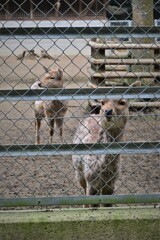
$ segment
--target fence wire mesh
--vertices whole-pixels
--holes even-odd
[[[160,167],[160,146],[159,142],[160,130],[160,104],[159,99],[160,91],[159,87],[160,75],[160,45],[159,41],[160,23],[160,1],[128,0],[88,0],[82,1],[58,0],[37,0],[9,1],[0,2],[0,24],[1,28],[0,47],[0,98],[1,102],[0,127],[0,170],[1,182],[0,186],[1,206],[7,206],[8,199],[51,197],[67,197],[89,195],[113,195],[117,197],[121,195],[144,195],[143,201],[154,193],[158,198],[154,201],[158,202],[160,189],[159,175]]]

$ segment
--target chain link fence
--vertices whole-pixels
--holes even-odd
[[[108,1],[92,0],[78,1],[25,0],[11,1],[0,2],[0,24],[1,28],[0,47],[0,106],[0,156],[0,173],[1,179],[0,190],[1,206],[58,205],[95,204],[99,202],[107,204],[146,203],[158,203],[160,188],[159,176],[160,166],[160,146],[159,142],[160,132],[160,120],[159,83],[160,49],[159,36],[160,0],[147,1],[141,0],[112,0]],[[87,198],[82,197],[86,194],[91,196]],[[137,85],[133,87],[135,81]]]

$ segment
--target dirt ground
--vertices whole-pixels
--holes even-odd
[[[52,196],[63,196],[82,195],[83,193],[75,179],[71,156],[33,157],[27,157],[14,158],[10,157],[2,157],[0,163],[0,177],[1,175],[0,192],[1,198],[14,197]],[[121,158],[121,169],[116,187],[115,194],[138,194],[147,193],[147,194],[160,192],[160,157],[158,154],[124,155]],[[34,144],[35,139],[34,122],[34,116],[31,102],[19,101],[21,102],[1,102],[0,113],[1,118],[0,125],[0,144]],[[39,62],[32,60],[17,61],[15,57],[11,56],[0,60],[0,71],[1,89],[12,89],[10,88],[20,89],[29,88],[36,78],[41,76],[43,72],[42,66],[57,65],[49,60],[40,60]],[[124,136],[124,141],[158,141],[160,136],[160,110],[155,110],[145,113],[141,111],[130,112],[130,117],[128,121]],[[75,88],[84,87],[89,79],[87,71],[88,64],[87,57],[77,56],[60,57],[57,63],[64,71],[65,88]],[[74,134],[80,119],[85,116],[86,108],[86,101],[70,101],[68,110],[65,118],[64,131],[64,142],[68,144],[72,142]],[[41,134],[43,144],[47,143],[49,134],[47,125],[44,120],[42,127]],[[58,143],[59,139],[56,134],[53,142]]]

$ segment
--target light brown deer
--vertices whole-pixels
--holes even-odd
[[[54,128],[55,122],[60,135],[61,142],[63,142],[63,129],[64,117],[67,111],[67,106],[68,102],[66,101],[55,100],[45,101],[41,101],[37,100],[39,101],[35,101],[34,105],[35,121],[36,136],[35,144],[40,144],[40,131],[41,123],[42,119],[47,118],[49,127],[50,129],[50,143],[52,143],[54,132]],[[51,69],[47,70],[45,67],[46,73],[41,79],[36,81],[31,87],[31,89],[50,88],[62,88],[63,86],[63,79],[62,81],[63,71],[58,68],[57,70]]]
[[[123,135],[128,116],[129,116],[128,104],[125,99],[113,100],[106,99],[101,101],[101,109],[99,114],[97,115],[94,114],[87,117],[80,123],[75,134],[73,143],[77,144],[84,143],[95,143],[99,142],[103,143],[114,142],[121,142],[123,139]],[[73,155],[73,164],[75,171],[77,180],[84,190],[85,195],[97,195],[101,194],[104,195],[109,195],[113,194],[118,173],[120,158],[119,154],[115,155],[111,155],[107,154],[97,155],[90,154],[88,155]],[[140,85],[138,80],[133,86]],[[111,206],[111,204],[107,204],[104,206]]]

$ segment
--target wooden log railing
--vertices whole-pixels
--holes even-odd
[[[91,57],[89,60],[91,67],[87,69],[91,78],[91,82],[97,85],[103,86],[107,85],[111,85],[111,80],[115,83],[116,81],[118,85],[122,85],[128,81],[130,82],[134,80],[131,79],[138,79],[143,81],[143,79],[147,79],[147,83],[153,85],[155,79],[160,79],[160,73],[159,69],[160,63],[159,54],[160,44],[152,43],[128,43],[120,42],[118,43],[102,41],[90,40],[89,45],[91,48]],[[132,58],[132,50],[142,50],[142,56],[143,53],[147,54],[147,58],[137,58]],[[136,71],[132,71],[132,67],[140,65],[144,70]],[[149,54],[152,49],[153,54]]]
[[[114,43],[108,42],[110,43],[104,42],[96,42],[91,40],[90,42],[89,40],[89,44],[92,48],[97,49],[144,49],[151,50],[158,49],[160,48],[160,44],[156,43],[158,44],[152,43],[140,43],[142,44],[134,43],[123,43],[125,42]]]
[[[156,79],[160,80],[160,44],[152,43],[140,43],[109,42],[99,39],[95,39],[88,42],[91,49],[91,56],[89,60],[91,67],[87,69],[90,74],[90,81],[87,86],[95,88],[99,86],[103,88],[107,86],[124,86],[128,85],[137,79],[141,81],[143,86],[143,82],[144,78],[148,85],[154,85]],[[142,101],[138,102],[134,101],[136,102],[131,102],[129,107],[133,109],[135,108],[139,108],[143,109],[148,108],[160,108],[160,101],[154,101],[148,102]],[[89,100],[89,109],[95,113],[99,107],[97,101],[93,100]],[[138,58],[132,57],[132,50],[142,50],[142,58],[140,57]],[[144,70],[138,71],[131,68],[135,66],[140,66]]]

